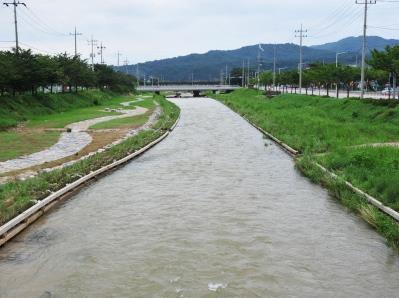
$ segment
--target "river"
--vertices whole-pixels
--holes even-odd
[[[320,186],[312,184],[297,171],[291,158],[239,116],[213,99],[175,99],[182,110],[180,123],[167,139],[133,162],[94,183],[41,219],[0,251],[0,297],[259,297],[397,297],[399,290],[399,255],[385,245],[385,240],[369,227],[363,220],[348,212]]]

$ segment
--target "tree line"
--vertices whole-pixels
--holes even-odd
[[[13,95],[29,92],[33,94],[40,92],[54,92],[56,86],[61,88],[61,92],[76,92],[80,89],[94,88],[107,89],[118,92],[127,92],[135,90],[136,78],[132,76],[116,71],[111,67],[103,64],[96,64],[93,68],[84,60],[79,56],[71,56],[66,54],[61,54],[54,56],[38,54],[34,54],[29,50],[24,50],[20,49],[17,53],[10,51],[0,51],[0,95],[10,94]]]
[[[359,89],[360,85],[360,76],[361,72],[360,68],[341,64],[334,64],[314,63],[309,65],[303,72],[303,80],[302,84],[307,93],[310,92],[313,94],[315,89],[325,88],[328,96],[333,88],[335,93],[338,98],[340,90],[345,90],[349,98],[350,91]],[[394,97],[394,90],[396,90],[397,80],[399,73],[399,45],[391,47],[387,46],[383,51],[372,50],[370,57],[367,62],[368,64],[366,86],[368,90],[376,91],[389,85],[392,91],[392,96]],[[299,74],[297,70],[288,70],[274,76],[272,71],[266,71],[261,73],[259,77],[260,84],[264,86],[272,86],[274,82],[278,86],[285,88],[289,86],[294,89],[297,89],[299,84]],[[242,70],[235,69],[233,74],[237,77]],[[252,83],[257,85],[257,78],[253,78]],[[241,84],[240,79],[234,83]]]

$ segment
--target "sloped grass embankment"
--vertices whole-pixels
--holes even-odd
[[[389,144],[399,142],[399,106],[397,102],[368,100],[362,101],[357,99],[341,100],[318,97],[295,95],[282,95],[270,100],[257,91],[241,89],[232,93],[213,96],[258,126],[269,132],[290,146],[300,151],[302,155],[297,161],[298,168],[315,182],[321,183],[329,189],[331,193],[347,206],[351,210],[359,214],[388,239],[389,243],[395,246],[399,246],[399,227],[397,222],[374,207],[367,203],[365,199],[354,193],[343,183],[345,179],[355,186],[372,195],[389,207],[399,211],[399,149]],[[334,180],[314,165],[315,160],[339,176],[342,180],[338,181]],[[377,143],[382,143],[377,147],[373,146]]]

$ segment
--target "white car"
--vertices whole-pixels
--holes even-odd
[[[391,94],[392,96],[393,92],[393,89],[391,88],[386,88],[380,92],[384,95],[390,95]]]

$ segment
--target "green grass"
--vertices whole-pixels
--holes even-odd
[[[0,130],[4,130],[11,127],[16,126],[19,122],[23,122],[31,119],[53,114],[57,114],[77,109],[103,105],[106,104],[111,104],[115,102],[122,101],[124,97],[108,91],[90,90],[79,92],[80,93],[54,94],[40,94],[35,96],[27,95],[23,95],[15,97],[7,96],[0,97]]]
[[[399,106],[379,105],[373,102],[362,102],[358,100],[341,100],[318,97],[295,95],[282,95],[270,101],[256,91],[243,89],[226,95],[213,95],[234,110],[250,119],[250,120],[279,138],[293,147],[303,152],[307,150],[313,152],[325,152],[346,146],[356,145],[379,142],[390,142],[399,140]]]
[[[132,103],[131,105],[127,107],[121,106],[121,103],[131,101],[135,99],[135,97],[120,96],[116,96],[102,103],[102,104],[90,107],[84,108],[73,109],[68,111],[55,114],[42,115],[36,116],[31,117],[27,123],[27,127],[32,128],[63,128],[68,125],[72,123],[86,120],[100,117],[107,116],[118,115],[118,112],[106,112],[105,109],[134,109],[138,106],[143,107],[148,109],[152,109],[156,106],[153,99],[146,99],[145,101],[137,102]]]
[[[107,122],[99,123],[89,128],[94,130],[103,129],[119,129],[136,127],[144,125],[148,120],[150,116],[144,115],[138,115],[140,116],[126,117],[128,118],[115,119]]]
[[[335,197],[352,212],[356,213],[366,221],[382,235],[386,238],[389,245],[398,249],[399,247],[399,225],[395,220],[375,207],[367,203],[365,199],[356,194],[346,186],[342,179],[337,180],[333,179],[323,172],[313,163],[313,158],[306,156],[297,161],[297,165],[300,170],[315,183],[319,183],[328,189],[333,196]]]
[[[4,161],[43,150],[51,146],[59,140],[60,132],[39,132],[32,134],[13,132],[0,132],[0,161]]]
[[[391,244],[398,245],[399,237],[399,229],[397,223],[348,189],[345,183],[333,181],[318,169],[313,162],[317,161],[338,175],[342,179],[350,181],[353,185],[374,196],[388,206],[399,211],[399,149],[390,147],[356,147],[357,145],[392,142],[399,142],[399,106],[397,102],[387,101],[362,101],[357,99],[341,100],[312,96],[285,94],[272,99],[268,99],[258,91],[242,89],[229,94],[211,95],[232,109],[294,148],[303,153],[304,157],[297,159],[297,165],[302,171],[315,182],[323,184],[344,204],[352,210],[358,213],[388,239]]]
[[[399,211],[399,149],[390,147],[362,147],[360,148],[344,148],[316,158],[323,165],[347,180],[376,197],[385,204],[398,211]]]
[[[163,112],[159,119],[152,130],[143,131],[119,145],[113,147],[101,153],[98,153],[73,165],[47,173],[42,173],[35,177],[24,181],[11,182],[0,186],[0,225],[13,218],[25,210],[33,205],[32,200],[37,200],[45,198],[51,192],[56,191],[78,179],[82,176],[87,174],[126,156],[127,155],[134,152],[155,140],[168,131],[178,118],[180,112],[177,106],[161,97],[157,97]]]
[[[3,122],[12,123],[16,124],[20,121],[24,121],[27,128],[32,129],[36,129],[29,133],[25,131],[21,132],[7,131],[1,130],[1,122],[0,125],[0,161],[16,158],[23,155],[40,151],[49,147],[56,143],[60,134],[57,132],[44,132],[39,130],[53,128],[60,129],[72,123],[86,120],[94,118],[120,114],[115,112],[106,112],[105,108],[116,109],[135,109],[137,105],[153,108],[155,104],[153,99],[148,99],[142,102],[138,102],[128,107],[122,107],[120,103],[135,100],[138,96],[124,96],[109,92],[104,92],[92,90],[74,94],[64,94],[40,95],[36,97],[28,96],[17,97],[12,99],[5,97],[0,97],[0,115],[6,115]],[[119,128],[128,127],[129,120],[122,121],[108,124],[109,128]],[[143,123],[141,117],[137,123]],[[135,121],[131,124],[135,126]]]
[[[119,113],[113,112],[108,112],[104,111],[104,107],[95,106],[93,107],[76,109],[69,111],[55,114],[34,116],[27,122],[27,128],[63,128],[68,125],[77,122],[100,117],[116,115],[119,115]]]

